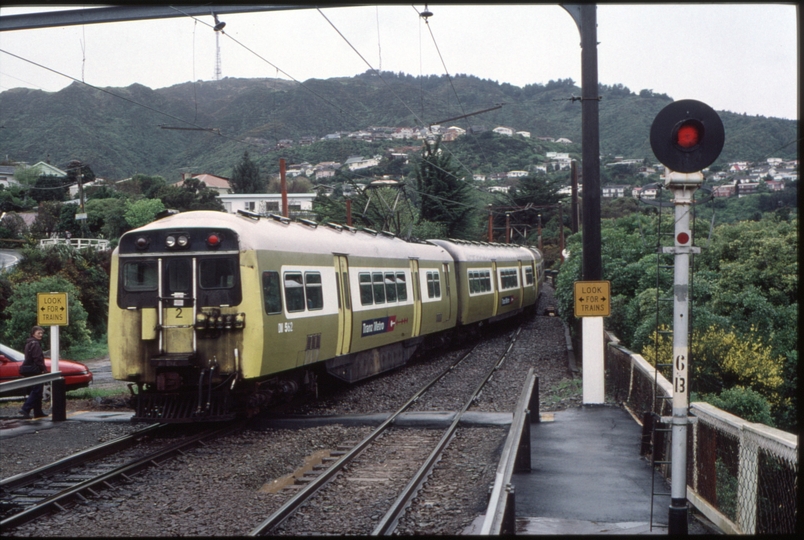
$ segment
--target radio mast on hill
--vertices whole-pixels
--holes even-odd
[[[213,28],[215,32],[216,42],[216,50],[215,73],[215,79],[216,81],[221,79],[222,70],[221,61],[219,38],[220,34],[223,33],[223,29],[227,23],[223,22],[220,22],[216,14],[213,12],[212,14],[214,18],[215,24]]]

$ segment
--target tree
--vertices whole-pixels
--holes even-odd
[[[48,237],[58,230],[58,226],[60,218],[62,203],[55,201],[44,201],[40,203],[36,219],[31,228],[31,232],[40,237]]]
[[[447,236],[453,238],[470,239],[475,237],[474,203],[470,187],[451,162],[451,157],[440,149],[440,137],[432,145],[425,140],[422,150],[421,161],[416,171],[417,188],[420,199],[420,212],[419,221],[428,221],[445,225]]]
[[[61,344],[65,350],[72,346],[88,344],[90,340],[90,333],[87,327],[87,313],[79,299],[80,293],[77,287],[62,277],[50,276],[28,283],[19,283],[9,298],[6,310],[11,315],[5,325],[2,341],[17,349],[22,349],[31,329],[37,322],[36,306],[37,302],[37,293],[64,292],[68,294],[69,325],[62,327],[59,334]]]
[[[203,210],[224,211],[223,205],[218,197],[218,192],[207,187],[205,183],[195,178],[189,178],[184,181],[180,187],[176,185],[164,186],[157,191],[156,196],[163,202],[165,207],[181,211]]]
[[[230,181],[230,187],[233,193],[264,193],[266,189],[267,184],[265,180],[261,178],[258,165],[252,161],[249,157],[248,151],[244,151],[243,155],[238,163],[234,168]]]
[[[131,228],[137,228],[147,224],[155,220],[157,214],[165,210],[164,204],[159,199],[142,199],[134,202],[126,201],[124,217]]]

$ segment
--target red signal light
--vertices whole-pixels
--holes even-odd
[[[692,148],[699,144],[701,137],[699,127],[692,122],[686,122],[680,126],[676,134],[676,143],[682,148],[687,149]]]
[[[682,245],[683,245],[687,244],[690,240],[689,234],[685,232],[680,232],[677,236],[677,242]]]
[[[220,243],[221,239],[220,238],[217,234],[213,233],[207,237],[207,242],[210,247],[217,247]]]

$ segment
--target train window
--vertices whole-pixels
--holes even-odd
[[[192,267],[190,259],[183,258],[168,260],[166,266],[167,286],[166,297],[177,292],[190,293],[192,286]]]
[[[372,279],[374,299],[374,304],[380,304],[385,303],[385,293],[383,275],[381,272],[376,272],[372,274]]]
[[[281,313],[282,309],[280,288],[279,273],[277,272],[270,271],[263,273],[262,281],[263,287],[265,310],[267,314],[276,314]]]
[[[301,272],[288,272],[284,274],[285,299],[288,312],[295,312],[304,311],[305,307],[303,278]]]
[[[534,277],[533,270],[531,267],[526,267],[525,270],[525,281],[527,285],[533,285],[534,281]]]
[[[491,285],[490,270],[470,270],[468,273],[469,290],[470,294],[478,294],[492,291],[491,290]]]
[[[440,298],[441,296],[440,279],[438,271],[428,271],[426,275],[427,279],[428,298]]]
[[[396,279],[393,272],[385,274],[385,290],[386,298],[388,302],[396,302],[397,296]]]
[[[396,285],[397,299],[402,302],[407,300],[407,295],[406,280],[404,272],[396,272]]]
[[[321,274],[318,272],[305,272],[305,287],[307,303],[307,309],[312,310],[318,310],[323,309],[323,300]]]
[[[214,259],[203,259],[199,261],[199,284],[202,289],[230,289],[234,287],[235,277],[235,261],[230,258],[222,259],[216,258]]]
[[[500,280],[501,290],[504,290],[516,288],[519,286],[518,274],[517,270],[512,268],[500,270]]]
[[[361,305],[373,305],[373,298],[371,280],[371,275],[368,273],[359,273],[359,282],[361,301]]]
[[[152,291],[157,290],[157,261],[141,261],[127,262],[123,267],[123,288],[127,291],[131,292]]]

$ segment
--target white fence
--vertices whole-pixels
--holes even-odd
[[[39,241],[39,248],[43,248],[55,245],[69,245],[77,249],[82,249],[89,248],[97,250],[109,250],[109,241],[104,239],[71,238],[70,239],[62,238],[48,238]]]

